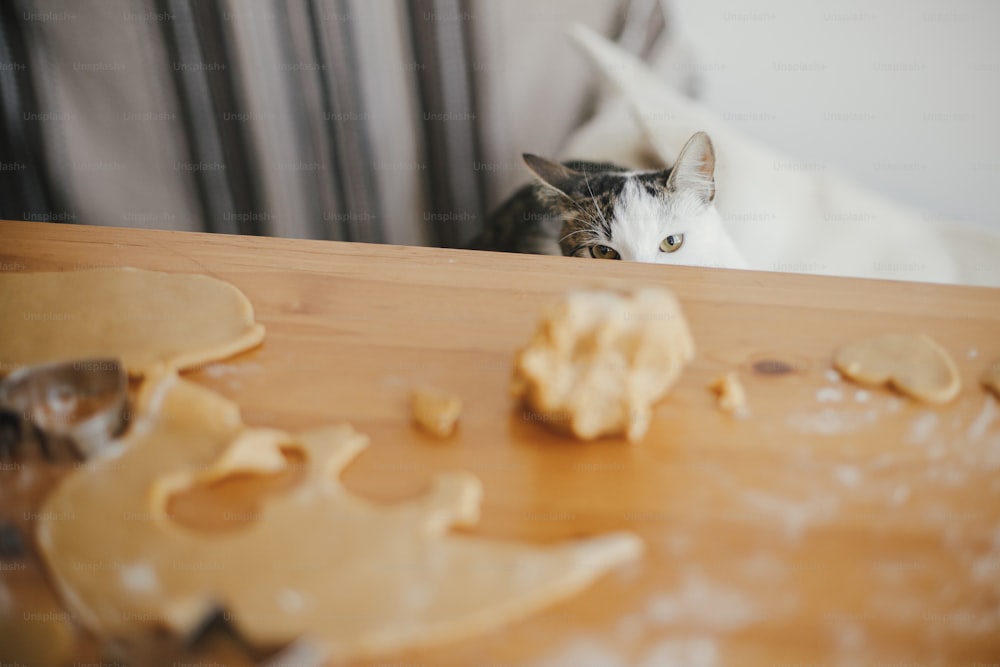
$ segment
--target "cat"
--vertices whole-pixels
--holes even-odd
[[[715,206],[715,152],[707,133],[697,132],[686,143],[673,168],[654,171],[631,171],[615,164],[578,161],[560,163],[527,153],[522,158],[538,180],[521,188],[495,211],[483,232],[470,244],[473,249],[712,267],[747,268],[747,263],[725,228]]]

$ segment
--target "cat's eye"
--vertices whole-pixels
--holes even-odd
[[[660,249],[662,252],[671,253],[677,251],[682,246],[684,238],[682,234],[674,234],[664,238],[660,245]]]
[[[590,247],[591,256],[598,259],[605,259],[616,260],[620,259],[619,253],[614,249],[604,245],[594,245]]]

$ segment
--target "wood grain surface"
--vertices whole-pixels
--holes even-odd
[[[372,446],[345,471],[345,486],[364,496],[389,503],[419,494],[439,472],[463,468],[482,478],[485,491],[481,523],[472,533],[496,539],[548,542],[626,528],[640,534],[648,549],[640,564],[609,575],[583,594],[520,623],[468,641],[364,664],[375,665],[569,666],[826,665],[968,665],[1000,663],[1000,409],[977,381],[987,367],[1000,362],[1000,290],[416,248],[8,222],[0,223],[0,270],[65,271],[104,265],[208,274],[233,283],[247,295],[268,332],[262,347],[186,375],[238,402],[248,424],[295,431],[345,419],[372,437]],[[666,285],[680,297],[696,341],[697,357],[656,411],[651,431],[640,444],[611,439],[584,444],[551,434],[511,403],[508,392],[512,355],[526,341],[544,307],[567,288],[640,285]],[[961,394],[947,407],[922,406],[884,389],[852,386],[830,370],[836,346],[870,334],[926,332],[952,354],[964,379]],[[0,627],[65,639],[78,660],[101,655],[101,649],[64,619],[37,562],[0,558]],[[466,406],[456,435],[436,441],[413,427],[407,406],[410,389],[428,383],[460,394]],[[31,466],[1,470],[0,513],[30,538],[37,501],[59,473]],[[716,374],[734,369],[747,390],[751,413],[740,420],[718,410],[707,384]],[[243,665],[231,647],[213,644],[188,658]]]

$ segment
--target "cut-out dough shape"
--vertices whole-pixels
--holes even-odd
[[[961,379],[957,367],[947,351],[925,334],[886,334],[845,345],[836,352],[834,364],[838,370],[851,379],[864,384],[873,385],[889,384],[907,395],[929,403],[944,404],[955,398],[961,387]]]
[[[453,433],[462,410],[461,399],[456,395],[432,387],[424,386],[414,390],[411,397],[414,421],[426,432],[440,438],[447,437]]]
[[[1000,361],[997,361],[987,368],[981,379],[981,383],[987,390],[991,391],[1000,399]]]
[[[599,290],[570,292],[547,312],[530,342],[516,357],[511,392],[547,425],[585,440],[607,435],[625,434],[630,441],[640,440],[645,434],[651,420],[651,407],[677,380],[685,364],[694,357],[694,343],[679,304],[673,294],[662,288],[641,288],[630,294]]]
[[[350,494],[338,483],[338,473],[367,446],[367,438],[344,424],[294,435],[243,426],[237,406],[215,393],[171,374],[147,380],[137,404],[140,418],[115,453],[69,475],[44,505],[37,535],[42,554],[69,610],[100,636],[132,636],[160,623],[181,634],[196,628],[214,606],[224,607],[236,629],[252,644],[264,647],[306,637],[320,645],[331,660],[348,660],[456,640],[487,631],[578,593],[610,568],[639,558],[643,544],[634,534],[620,533],[545,547],[448,534],[449,527],[477,522],[482,488],[475,477],[461,472],[439,475],[424,498],[393,505],[378,505]],[[292,447],[304,453],[307,467],[301,485],[265,503],[257,520],[236,533],[205,536],[173,524],[163,509],[170,496],[196,483],[239,472],[273,472],[281,467],[280,449]],[[57,520],[70,512],[76,520]]]
[[[130,268],[111,268],[80,271],[0,274],[0,369],[53,361],[92,358],[121,358],[131,376],[142,376],[158,365],[181,370],[230,356],[259,344],[264,336],[264,326],[254,322],[253,308],[245,295],[229,283],[204,275],[164,273]]]
[[[747,400],[744,388],[735,372],[726,372],[715,377],[709,384],[709,389],[716,394],[719,409],[730,414],[745,414],[747,410]]]

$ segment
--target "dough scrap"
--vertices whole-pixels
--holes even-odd
[[[844,375],[862,384],[875,385],[887,384],[912,397],[929,403],[944,404],[955,398],[961,389],[961,380],[957,367],[947,351],[925,334],[887,334],[858,341],[841,347],[835,355],[834,365]]]
[[[983,387],[991,391],[1000,399],[1000,361],[997,361],[987,368],[981,379],[981,383]]]
[[[630,441],[638,441],[645,435],[651,420],[651,405],[676,382],[683,368],[694,356],[694,342],[678,302],[671,292],[660,288],[640,288],[629,294],[600,290],[571,292],[547,312],[530,342],[516,357],[512,391],[534,415],[535,420],[585,440],[607,435],[625,434]]]
[[[387,506],[355,497],[338,483],[339,472],[367,446],[368,439],[345,424],[294,434],[244,427],[237,406],[216,393],[171,374],[148,378],[137,402],[139,418],[113,455],[71,473],[45,503],[37,532],[41,552],[67,608],[98,636],[127,638],[162,625],[182,634],[193,630],[214,607],[222,606],[238,633],[261,649],[306,636],[335,661],[347,661],[456,640],[488,631],[578,593],[610,568],[637,559],[643,548],[638,536],[623,532],[543,547],[446,533],[452,525],[472,525],[479,519],[480,481],[465,472],[437,475],[429,492],[415,500]],[[256,469],[273,472],[278,448],[296,447],[305,457],[304,481],[284,495],[266,500],[253,523],[216,535],[197,534],[173,522],[164,509],[169,497],[202,479],[218,479],[226,465],[241,473]],[[70,511],[77,520],[57,520]]]
[[[717,405],[723,411],[731,414],[744,413],[747,408],[746,393],[735,372],[727,372],[717,376],[710,382],[709,387],[717,396]]]
[[[229,283],[203,275],[166,273],[130,268],[107,268],[81,271],[0,274],[0,363],[0,369],[9,370],[24,365],[55,361],[94,358],[121,358],[132,377],[142,376],[158,365],[182,370],[227,357],[256,346],[264,339],[264,326],[254,322],[253,308],[245,295]]]
[[[454,430],[462,409],[462,404],[460,398],[453,394],[430,387],[420,387],[414,390],[412,397],[412,407],[414,419],[421,428],[432,435],[442,438],[449,436]]]

